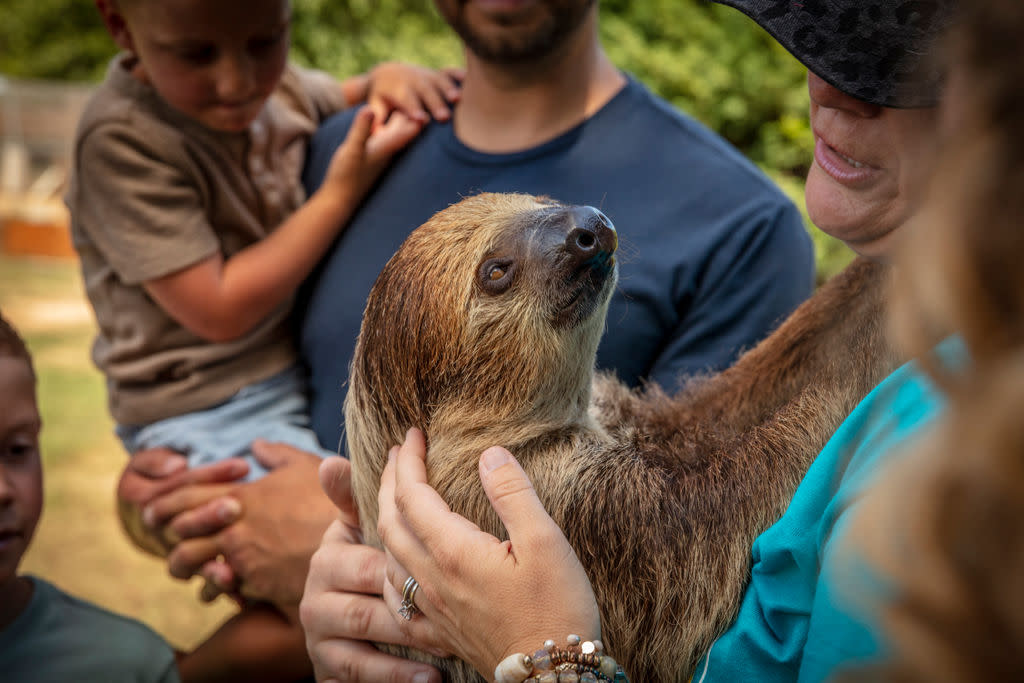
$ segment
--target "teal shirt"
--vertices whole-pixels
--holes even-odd
[[[179,677],[172,649],[161,637],[140,622],[112,613],[62,592],[50,583],[32,576],[34,591],[27,608],[0,633],[0,681],[50,683],[179,683]]]
[[[923,433],[942,411],[944,399],[915,363],[907,363],[884,380],[847,417],[808,470],[783,517],[756,539],[752,548],[752,573],[736,621],[713,645],[694,673],[693,683],[793,682],[814,683],[827,680],[846,666],[871,660],[882,652],[880,640],[866,613],[844,600],[836,558],[846,529],[865,491],[882,466],[899,455],[912,440]],[[960,339],[950,339],[937,347],[941,358],[952,363],[964,353]]]

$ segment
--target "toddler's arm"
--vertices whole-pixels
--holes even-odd
[[[435,120],[446,121],[451,115],[449,104],[456,102],[460,96],[461,81],[464,77],[464,68],[451,67],[437,70],[399,62],[383,62],[364,74],[348,78],[342,82],[342,90],[346,101],[351,105],[366,102],[374,113],[379,123],[385,122],[392,111],[399,111],[415,121],[426,123],[431,115]]]
[[[252,329],[293,293],[314,267],[393,155],[419,132],[422,125],[398,113],[370,135],[375,116],[366,108],[357,113],[347,137],[335,153],[323,184],[303,206],[265,238],[226,259],[219,253],[175,273],[144,283],[145,289],[169,315],[197,335],[212,342],[225,342],[239,338]]]

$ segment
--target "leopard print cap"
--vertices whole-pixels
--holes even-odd
[[[934,106],[938,102],[943,76],[939,63],[932,51],[935,41],[950,24],[956,0],[713,0],[718,3],[736,8],[755,20],[810,70],[838,89],[861,100],[883,106],[904,108]]]

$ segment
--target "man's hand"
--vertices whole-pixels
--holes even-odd
[[[440,681],[439,673],[432,667],[386,654],[376,649],[369,641],[409,645],[409,640],[398,627],[380,593],[385,578],[386,558],[384,552],[362,544],[357,512],[351,493],[349,462],[342,457],[326,459],[320,467],[321,486],[338,509],[338,516],[330,525],[310,563],[309,574],[300,608],[300,615],[306,634],[306,644],[318,681],[332,679],[354,681]]]
[[[190,505],[192,495],[205,496],[183,488],[161,502],[171,502],[175,518],[169,525],[182,539],[167,558],[173,576],[185,578],[201,572],[223,589],[231,590],[232,586],[222,585],[224,577],[209,576],[210,563],[221,557],[237,578],[240,594],[246,598],[271,602],[287,613],[294,614],[301,598],[310,559],[324,531],[336,515],[336,509],[317,486],[317,472],[321,459],[317,456],[283,444],[255,441],[252,447],[253,455],[271,471],[259,480],[232,486],[221,492],[225,499],[207,499],[202,506]],[[233,499],[240,513],[235,521],[221,530],[216,527],[224,520],[217,515]],[[160,511],[165,515],[170,508]]]
[[[175,546],[179,537],[165,524],[168,519],[159,517],[152,505],[155,501],[184,487],[202,485],[217,485],[237,480],[247,474],[249,465],[240,459],[232,459],[206,467],[188,470],[186,457],[163,447],[138,452],[130,458],[123,471],[117,486],[117,500],[119,515],[125,530],[134,543],[144,550],[163,557]]]

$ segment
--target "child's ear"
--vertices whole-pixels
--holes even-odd
[[[124,50],[134,52],[134,46],[130,32],[116,0],[95,0],[95,4],[101,15],[107,30],[118,46]]]

